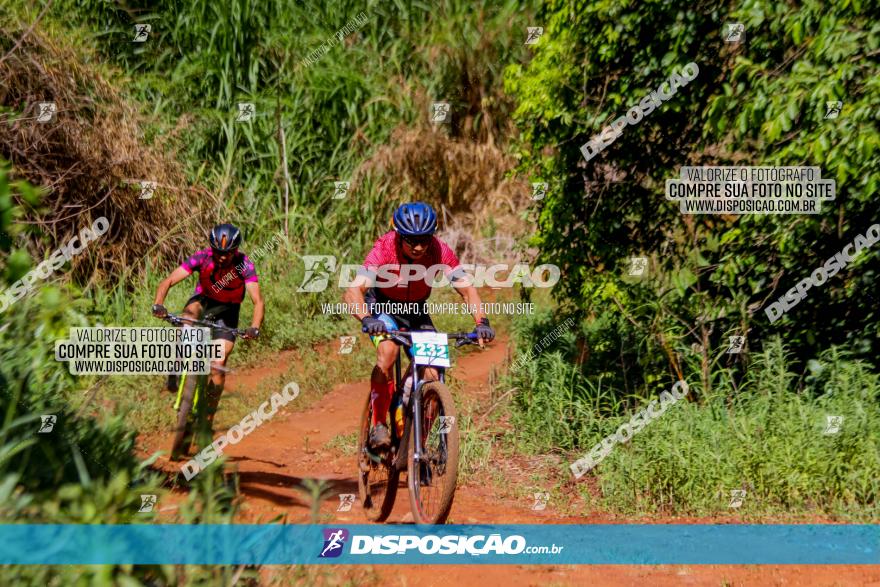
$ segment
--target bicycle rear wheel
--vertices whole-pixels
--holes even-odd
[[[197,384],[199,379],[197,375],[189,374],[182,374],[185,378],[177,412],[177,421],[175,429],[171,452],[171,460],[177,460],[182,456],[187,456],[192,439],[192,421],[190,417],[192,410]]]
[[[392,451],[387,451],[378,455],[371,453],[368,446],[370,426],[372,418],[372,410],[369,393],[362,414],[358,444],[358,482],[360,499],[367,518],[371,521],[382,522],[390,515],[395,500],[400,472],[392,467]]]
[[[455,407],[449,389],[439,381],[424,383],[421,394],[421,423],[422,445],[423,451],[419,461],[415,461],[415,429],[410,436],[408,454],[408,485],[412,512],[415,524],[443,524],[450,513],[456,487],[459,456],[459,433]]]

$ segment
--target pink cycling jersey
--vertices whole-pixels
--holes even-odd
[[[198,251],[189,257],[181,266],[190,274],[197,270],[199,275],[194,294],[203,295],[218,302],[239,304],[243,301],[245,293],[245,283],[258,282],[258,277],[253,264],[245,254],[237,253],[228,267],[221,268],[214,263],[211,247]]]
[[[452,249],[440,239],[433,237],[424,256],[417,262],[406,259],[403,254],[401,240],[396,231],[390,231],[379,238],[375,243],[372,249],[367,255],[363,265],[368,271],[378,272],[380,266],[385,266],[390,272],[399,277],[400,273],[400,265],[409,265],[429,267],[436,265],[445,265],[444,272],[448,276],[460,265],[457,257]],[[399,283],[399,278],[392,287],[379,287],[382,294],[391,300],[403,302],[419,302],[429,298],[432,289],[424,279],[409,279],[407,283]]]

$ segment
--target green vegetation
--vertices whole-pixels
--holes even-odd
[[[614,508],[631,515],[650,513],[705,513],[729,511],[730,490],[744,488],[748,496],[740,511],[746,514],[821,512],[849,520],[876,520],[880,462],[876,439],[880,438],[880,413],[876,408],[880,393],[880,379],[874,367],[835,347],[819,355],[802,378],[789,370],[792,360],[778,338],[754,355],[746,376],[740,379],[732,368],[714,368],[712,391],[698,402],[679,401],[657,419],[650,422],[625,445],[617,445],[591,474],[597,475],[601,496],[591,496],[584,485],[580,486],[591,507]],[[574,332],[515,373],[512,383],[528,392],[517,395],[512,419],[519,449],[535,453],[564,452],[563,468],[585,455],[596,444],[612,434],[653,398],[634,396],[623,398],[573,365],[577,357]],[[547,313],[519,332],[519,345],[535,340],[554,325]],[[685,381],[699,381],[701,359],[693,353],[683,363]],[[844,416],[838,433],[825,434],[828,416]]]
[[[157,493],[161,509],[168,494],[161,477],[135,457],[135,434],[162,431],[169,415],[158,377],[72,378],[53,357],[54,341],[74,325],[159,325],[148,313],[156,285],[165,273],[205,242],[206,228],[219,221],[233,221],[245,231],[244,252],[252,252],[286,227],[288,235],[279,249],[256,263],[268,308],[260,344],[239,345],[232,364],[236,368],[282,349],[296,348],[308,364],[302,399],[311,401],[335,382],[367,372],[364,345],[357,345],[357,367],[327,369],[310,345],[354,330],[350,318],[322,316],[319,303],[340,301],[338,288],[310,296],[296,292],[303,278],[302,254],[335,254],[341,263],[356,263],[386,227],[391,208],[414,195],[455,212],[462,223],[509,167],[498,148],[469,142],[501,137],[509,103],[496,101],[502,65],[523,49],[505,32],[520,6],[447,2],[444,6],[335,2],[321,8],[277,1],[151,3],[150,9],[91,0],[56,1],[32,29],[44,5],[19,2],[0,13],[1,155],[10,161],[0,180],[0,263],[4,287],[14,282],[96,216],[109,217],[111,232],[2,315],[0,326],[0,414],[0,508],[4,519],[39,522],[123,523],[155,520],[155,514],[137,514],[141,493]],[[3,583],[164,584],[230,584],[251,574],[231,567],[125,567],[3,569]],[[232,492],[215,467],[193,479],[174,519],[188,523],[232,521]],[[299,61],[363,10],[368,21],[308,68]],[[432,128],[427,118],[433,100],[449,100],[460,115],[448,127]],[[33,124],[35,101],[54,100],[60,108],[52,125]],[[40,413],[58,415],[57,438],[34,434]],[[172,290],[167,307],[180,309],[193,285],[189,281]],[[238,102],[254,102],[257,114],[252,123],[235,122]],[[134,179],[158,182],[153,199],[140,201]],[[131,43],[134,23],[152,23],[149,42]],[[336,179],[353,182],[346,200],[331,200]],[[253,408],[228,398],[224,420]],[[40,198],[20,178],[48,188]],[[250,320],[251,306],[245,302],[242,320]],[[9,193],[7,173],[17,180]]]
[[[876,248],[862,255],[775,324],[762,309],[880,218],[875,192],[880,184],[878,46],[877,2],[744,0],[722,10],[712,3],[611,0],[534,3],[446,0],[434,4],[333,0],[317,5],[274,0],[112,3],[101,0],[58,0],[32,28],[45,4],[17,2],[0,16],[0,155],[11,163],[0,165],[0,284],[12,284],[92,219],[104,214],[113,227],[105,237],[0,316],[0,513],[12,520],[97,522],[151,521],[136,513],[140,493],[164,494],[163,480],[135,457],[135,437],[167,427],[169,412],[156,377],[74,378],[53,359],[53,343],[73,325],[160,325],[148,312],[156,286],[167,272],[204,242],[208,226],[230,220],[244,229],[244,252],[254,252],[283,230],[283,243],[256,263],[268,309],[260,342],[239,344],[231,363],[235,369],[294,348],[296,359],[266,386],[279,389],[297,372],[306,406],[335,383],[368,374],[372,349],[362,344],[344,361],[325,360],[311,347],[357,329],[350,317],[322,315],[321,304],[339,302],[339,288],[303,295],[304,255],[335,255],[340,263],[358,263],[400,201],[418,197],[442,210],[442,232],[473,257],[518,253],[563,269],[552,303],[536,292],[540,315],[492,324],[512,329],[520,356],[570,317],[575,325],[505,379],[517,448],[575,460],[678,378],[688,381],[692,394],[597,466],[598,504],[630,513],[726,511],[729,489],[746,488],[743,513],[817,512],[849,519],[876,519],[878,483],[880,307],[874,285],[880,266]],[[837,199],[816,216],[685,216],[663,198],[663,185],[683,165],[815,165],[837,182]],[[700,64],[697,78],[588,163],[578,148],[690,60]],[[197,478],[179,511],[179,521],[230,521],[233,494],[216,467]],[[487,469],[500,446],[480,434],[486,418],[462,401],[462,479]],[[233,569],[117,568],[87,571],[161,584],[232,577]],[[54,125],[33,124],[33,104],[46,99],[61,104]],[[233,423],[254,407],[227,395],[217,424]],[[744,22],[748,42],[730,46],[720,38],[723,22]],[[451,123],[432,126],[427,116],[434,100],[452,104]],[[548,196],[527,210],[529,181],[548,181]],[[41,414],[58,414],[56,438],[34,433]],[[627,257],[649,257],[647,277],[626,277]],[[193,288],[190,280],[173,289],[165,305],[179,310]],[[140,201],[131,180],[156,180],[155,197]],[[17,569],[11,580],[86,571]],[[440,329],[471,328],[467,317],[439,317]],[[544,23],[539,44],[524,47],[525,27]],[[822,434],[827,415],[845,416],[840,434]],[[747,336],[743,354],[727,354],[728,336]],[[146,43],[132,43],[135,22],[152,24]],[[844,101],[839,119],[824,120],[825,101]],[[236,122],[239,102],[256,105],[253,121]],[[352,182],[346,199],[333,199],[335,180]],[[498,243],[536,229],[518,250]],[[362,26],[338,39],[335,33],[362,13]],[[302,60],[325,43],[332,46],[312,64]],[[351,438],[341,435],[330,445],[346,452]],[[446,290],[435,301],[459,301]]]
[[[749,490],[744,512],[810,511],[876,519],[878,462],[877,379],[880,321],[875,283],[880,264],[877,248],[870,248],[773,325],[763,309],[880,219],[875,193],[880,182],[878,64],[872,57],[880,46],[877,2],[803,2],[796,6],[761,0],[738,1],[725,11],[710,3],[607,1],[548,2],[536,17],[546,25],[542,45],[529,63],[508,66],[505,86],[518,105],[514,117],[521,132],[518,154],[523,172],[550,179],[550,190],[538,209],[539,230],[531,240],[543,260],[563,267],[556,312],[517,324],[519,349],[529,348],[569,316],[577,317],[576,328],[513,375],[515,420],[520,444],[536,451],[564,450],[574,461],[679,378],[690,383],[689,403],[673,408],[595,468],[603,503],[629,512],[725,510],[733,487]],[[677,177],[683,165],[819,166],[823,177],[836,179],[837,197],[817,215],[684,215],[664,197],[664,179]],[[659,86],[674,71],[693,60],[700,75],[588,162],[579,147]],[[721,38],[723,23],[743,22],[747,42],[727,45]],[[826,415],[845,415],[844,431],[830,437],[821,434]],[[650,259],[643,278],[627,276],[627,260],[634,255]],[[825,119],[826,100],[845,103],[839,119]],[[729,336],[746,335],[743,353],[727,353]]]

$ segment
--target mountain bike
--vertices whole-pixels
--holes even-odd
[[[189,375],[185,369],[179,376],[176,399],[174,405],[177,417],[171,451],[171,459],[176,460],[188,454],[193,441],[198,440],[199,444],[203,445],[206,438],[210,443],[210,431],[207,430],[206,411],[203,406],[204,402],[199,400],[204,398],[207,387],[209,374],[199,374]],[[207,321],[194,319],[169,313],[164,319],[176,326],[190,325],[228,332],[235,337],[244,336],[244,330],[230,328]],[[194,431],[201,435],[198,439],[194,438]]]
[[[368,443],[372,412],[369,393],[362,413],[358,444],[358,481],[360,497],[367,519],[381,523],[390,515],[396,496],[400,473],[406,469],[409,495],[414,522],[418,524],[439,524],[445,522],[450,512],[456,486],[459,455],[459,430],[452,396],[445,383],[445,368],[449,366],[448,340],[456,340],[456,347],[477,342],[476,333],[440,333],[424,331],[413,332],[393,330],[384,335],[399,344],[395,365],[395,387],[390,408],[391,449],[374,452]],[[436,381],[424,381],[421,370],[428,366],[436,368],[440,378]],[[410,362],[406,372],[402,372],[400,346],[407,350]],[[407,397],[406,382],[411,377],[412,384]]]

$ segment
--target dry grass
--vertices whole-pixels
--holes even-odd
[[[440,235],[466,260],[473,262],[500,262],[517,258],[516,238],[531,231],[520,213],[530,205],[530,186],[524,179],[511,177],[516,162],[492,142],[484,143],[451,139],[441,127],[399,127],[393,133],[388,145],[383,146],[358,169],[358,175],[365,175],[386,186],[391,197],[397,201],[420,200],[432,203],[441,213]]]
[[[41,209],[29,209],[22,222],[37,227],[26,245],[39,259],[47,250],[40,237],[48,237],[53,249],[67,242],[77,232],[102,215],[109,219],[111,228],[98,244],[72,260],[75,275],[97,278],[119,274],[149,253],[163,265],[174,261],[179,251],[194,248],[197,238],[205,235],[209,211],[216,201],[204,188],[187,186],[183,170],[173,156],[175,132],[160,133],[151,145],[146,143],[142,134],[148,120],[108,80],[107,75],[91,64],[97,61],[87,48],[65,46],[37,27],[26,33],[29,27],[4,20],[0,26],[0,155],[12,162],[14,175],[46,190]],[[55,102],[58,111],[53,120],[44,124],[37,121],[39,102]],[[157,185],[153,199],[140,199],[139,180],[153,180]],[[123,86],[125,80],[115,79],[116,87]]]

